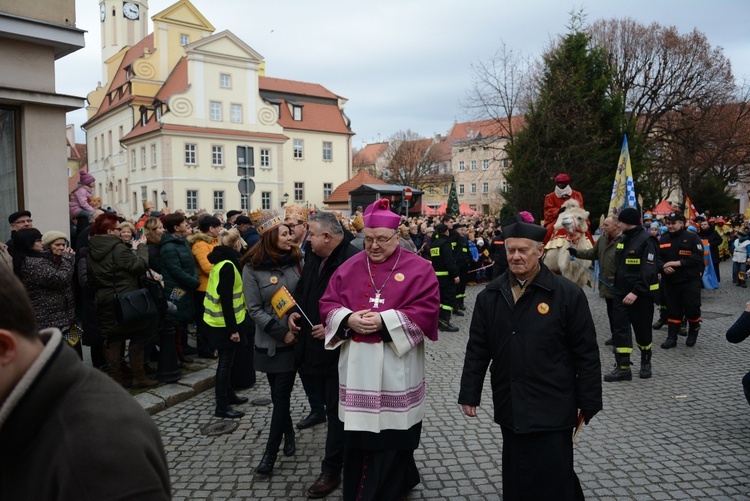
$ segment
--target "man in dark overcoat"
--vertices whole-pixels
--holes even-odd
[[[299,336],[295,349],[296,359],[316,395],[323,399],[326,409],[328,426],[324,458],[319,476],[307,492],[309,498],[319,498],[327,496],[340,484],[343,462],[344,426],[338,415],[338,395],[339,385],[338,370],[339,350],[325,350],[324,345],[324,330],[320,316],[319,301],[325,292],[332,275],[341,264],[360,250],[349,243],[354,239],[351,233],[344,230],[334,214],[322,212],[310,215],[307,238],[311,251],[306,254],[304,268],[293,295],[298,305],[310,321],[306,320],[300,313],[294,312],[289,317],[289,328]]]
[[[594,324],[584,292],[577,285],[553,273],[540,261],[544,251],[542,242],[547,232],[543,227],[511,218],[502,224],[510,269],[491,282],[477,297],[471,324],[458,400],[465,415],[476,418],[486,371],[490,366],[495,420],[501,427],[503,439],[502,475],[504,500],[551,499],[564,500],[583,499],[583,492],[573,468],[573,431],[581,419],[587,423],[602,407],[601,368]]]

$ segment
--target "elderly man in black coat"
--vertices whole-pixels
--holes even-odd
[[[299,334],[295,352],[300,372],[304,373],[316,394],[325,401],[328,425],[324,458],[319,476],[307,492],[309,498],[324,498],[340,484],[343,462],[344,426],[338,417],[338,393],[339,387],[338,370],[339,350],[325,350],[324,345],[325,335],[319,308],[319,301],[325,292],[332,275],[341,264],[361,250],[350,244],[353,238],[352,234],[344,229],[334,214],[321,212],[310,215],[307,240],[312,252],[306,253],[304,267],[293,296],[301,309],[307,316],[307,320],[296,312],[289,315],[289,329]]]
[[[573,468],[572,432],[581,418],[587,423],[602,407],[601,369],[595,329],[585,294],[579,287],[562,277],[553,274],[541,261],[546,229],[512,218],[503,223],[509,270],[493,280],[477,297],[470,329],[458,402],[466,416],[476,417],[486,371],[490,365],[495,422],[501,425],[503,440],[502,476],[503,480],[503,500],[550,499],[564,500],[583,499],[583,492]]]

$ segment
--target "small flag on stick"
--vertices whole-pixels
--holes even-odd
[[[313,326],[312,323],[296,302],[286,287],[282,285],[273,295],[271,298],[271,305],[278,316],[280,318],[284,317],[290,310],[296,306],[298,310],[307,321]]]

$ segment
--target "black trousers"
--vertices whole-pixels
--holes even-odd
[[[325,455],[321,467],[321,472],[340,473],[342,469],[344,456],[344,423],[338,418],[339,402],[339,380],[337,371],[334,375],[318,374],[305,374],[303,381],[307,380],[311,389],[321,400],[321,405],[325,402],[325,409],[327,417],[327,433],[325,447]]]
[[[662,287],[664,287],[667,310],[667,318],[670,323],[681,324],[684,316],[691,323],[699,323],[701,315],[701,288],[702,282],[699,278],[688,282],[674,283],[662,282]]]
[[[456,285],[453,279],[449,277],[440,276],[438,277],[440,297],[440,306],[441,310],[445,310],[452,312],[456,304]]]
[[[613,310],[613,306],[614,298],[604,298],[606,303],[607,313],[610,328],[610,332],[614,337],[614,333]]]
[[[267,373],[267,377],[271,390],[271,397],[273,408],[268,441],[267,439],[266,452],[273,454],[277,454],[282,440],[285,433],[293,433],[294,430],[290,413],[290,406],[291,394],[296,377],[296,371],[291,372],[273,373]]]
[[[205,355],[211,352],[208,341],[208,326],[203,319],[205,309],[203,303],[207,292],[195,290],[193,293],[195,315],[196,333],[196,338],[197,348],[200,355]]]
[[[571,501],[584,499],[582,488],[573,467],[573,454],[572,429],[567,430],[522,434],[514,434],[511,428],[502,426],[503,445],[502,460],[503,497],[504,501],[548,500]]]
[[[613,301],[612,322],[614,326],[613,336],[616,352],[622,354],[628,354],[632,352],[632,346],[631,324],[638,347],[642,350],[650,350],[652,343],[652,321],[654,306],[650,296],[638,297],[632,305],[624,305],[622,301],[624,296],[615,295]]]
[[[311,408],[312,413],[325,413],[325,406],[323,394],[318,388],[316,383],[313,382],[311,378],[312,376],[308,374],[300,372],[299,375],[304,390]]]

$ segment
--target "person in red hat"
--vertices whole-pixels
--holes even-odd
[[[585,209],[582,194],[578,191],[574,190],[569,186],[570,178],[567,174],[561,173],[555,177],[555,190],[545,196],[544,205],[544,224],[547,229],[547,235],[544,240],[545,245],[549,240],[553,233],[555,224],[561,208],[567,200],[574,199],[578,201],[582,209]]]

